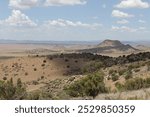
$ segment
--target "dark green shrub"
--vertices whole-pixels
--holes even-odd
[[[37,68],[34,68],[34,71],[37,71]]]
[[[4,82],[6,79],[7,81],[7,77],[3,77]]]
[[[125,79],[127,80],[133,78],[133,75],[131,70],[130,70],[126,72]]]
[[[38,81],[34,81],[36,80],[32,81],[33,86],[34,85],[38,85],[39,84]]]
[[[107,92],[107,90],[103,81],[104,79],[104,77],[102,73],[95,73],[91,75],[89,75],[86,77],[80,80],[75,82],[69,86],[65,88],[65,89],[67,93],[68,94],[73,97],[86,96],[92,96],[93,98],[97,96],[99,93],[103,93]]]
[[[44,64],[40,65],[43,67],[46,65]]]
[[[110,69],[109,71],[109,75],[113,75],[111,74],[118,72],[116,70]]]
[[[32,100],[39,100],[40,99],[40,95],[39,91],[36,91],[29,93],[27,99]]]
[[[25,76],[29,75],[28,74],[28,72],[25,72]]]
[[[134,79],[126,81],[125,85],[125,89],[128,90],[137,90],[145,87],[145,83],[143,79],[139,78],[135,78],[137,79]]]
[[[12,77],[9,81],[5,82],[0,82],[0,99],[12,100],[13,99],[24,99],[26,96],[26,90],[24,86],[21,81],[21,79],[19,79],[18,78],[17,83],[15,86],[13,83]]]
[[[46,63],[46,60],[43,60],[43,63]]]
[[[117,81],[119,78],[119,76],[115,73],[113,73],[111,78],[112,78],[113,81]]]
[[[75,60],[75,63],[78,63],[78,60]]]
[[[146,78],[148,79],[145,79],[145,88],[149,88],[150,86],[150,78]]]
[[[70,68],[69,64],[68,66],[67,64],[67,68]]]
[[[116,84],[115,82],[115,87],[116,87],[118,91],[124,91],[124,85],[118,82]]]
[[[95,72],[99,70],[103,67],[103,63],[101,62],[100,62],[95,61],[91,62],[84,66],[82,70],[84,74],[85,73],[88,72],[86,73],[91,73]]]
[[[133,71],[138,72],[140,71],[140,69],[136,69]]]
[[[65,58],[65,62],[68,62],[70,60],[66,59]]]
[[[118,70],[118,74],[121,76],[122,75],[126,72],[126,69],[120,69],[122,70]]]

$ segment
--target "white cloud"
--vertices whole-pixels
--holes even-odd
[[[129,23],[129,21],[124,19],[122,20],[117,21],[118,24],[125,24]]]
[[[138,20],[139,23],[146,23],[146,21],[142,20]]]
[[[10,15],[7,19],[3,20],[0,21],[1,23],[1,24],[13,26],[36,26],[37,24],[32,21],[29,17],[24,14],[19,10],[12,10],[12,12],[11,17]]]
[[[119,8],[149,8],[150,6],[148,2],[144,2],[141,0],[122,0],[121,3],[117,4],[116,7]]]
[[[138,31],[138,29],[132,28],[125,26],[117,27],[119,26],[112,26],[112,30],[115,31],[128,32],[134,32]]]
[[[79,21],[75,22],[68,20],[60,19],[56,19],[58,20],[50,20],[45,23],[45,25],[50,26],[54,26],[59,27],[57,26],[62,27],[82,27],[94,29],[98,27],[102,26],[102,24],[94,23],[93,24],[83,23]]]
[[[113,10],[112,13],[113,18],[114,17],[123,18],[128,18],[133,17],[135,16],[130,14],[117,10]]]
[[[84,0],[46,0],[45,5],[46,6],[57,6],[70,5],[81,5],[86,4],[86,1]]]
[[[27,9],[38,5],[39,1],[40,0],[9,0],[9,6],[16,9]]]

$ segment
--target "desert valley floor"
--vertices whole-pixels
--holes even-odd
[[[125,45],[118,41],[106,40],[100,44],[95,46],[91,45],[64,45],[32,44],[0,44],[0,86],[0,99],[150,99],[150,55],[148,47],[140,46],[133,47],[129,45]],[[20,79],[21,85],[17,91],[18,79]],[[12,88],[16,89],[12,94],[8,91]],[[9,86],[13,81],[13,86],[9,87]],[[1,90],[5,88],[6,92]]]

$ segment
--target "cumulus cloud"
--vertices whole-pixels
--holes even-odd
[[[127,32],[135,32],[139,31],[142,32],[140,31],[146,32],[146,27],[143,27],[133,28],[126,26],[119,26],[121,27],[117,26],[112,26],[112,30],[114,31]]]
[[[121,8],[149,8],[150,6],[148,2],[144,2],[141,0],[122,0],[124,1],[120,1],[122,2],[118,4],[114,7]]]
[[[112,11],[112,15],[113,17],[122,18],[127,18],[134,17],[134,15],[129,14],[118,10],[114,10]]]
[[[17,9],[29,9],[29,8],[37,6],[39,2],[39,0],[9,0],[9,7],[11,7]]]
[[[129,23],[129,21],[124,19],[122,20],[117,21],[118,24],[125,24]]]
[[[79,27],[92,28],[92,29],[102,26],[102,24],[94,23],[93,24],[83,23],[79,21],[75,22],[68,20],[60,19],[56,19],[58,20],[50,20],[45,23],[45,25],[50,26],[54,26],[59,27],[57,26],[62,27]]]
[[[56,6],[71,5],[82,5],[86,4],[86,0],[9,0],[9,7],[17,9],[29,9],[29,8],[41,5],[42,6]]]
[[[84,0],[46,0],[45,5],[46,6],[57,6],[70,5],[81,5],[86,4],[86,1]]]
[[[138,29],[132,28],[125,26],[120,26],[122,27],[116,26],[112,26],[112,30],[115,31],[128,32],[134,32],[138,31]]]
[[[12,12],[11,17],[10,15],[7,19],[3,20],[0,21],[1,24],[13,26],[34,26],[38,25],[29,18],[29,17],[24,14],[19,10],[12,10]]]

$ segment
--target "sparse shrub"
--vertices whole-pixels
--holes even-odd
[[[111,78],[112,77],[108,76],[107,80],[111,80]]]
[[[89,70],[85,67],[84,68],[83,67],[81,71],[83,72],[81,73],[87,73],[88,71]]]
[[[148,63],[147,66],[147,71],[150,71],[150,63]]]
[[[68,62],[70,60],[66,59],[65,58],[65,62]]]
[[[33,86],[34,85],[38,85],[39,84],[38,81],[34,81],[36,80],[32,81]]]
[[[44,60],[43,59],[43,63],[46,63],[48,61]]]
[[[42,100],[48,100],[52,99],[52,94],[50,92],[46,92],[42,91],[41,90],[39,99]]]
[[[37,68],[34,68],[34,71],[37,71]]]
[[[112,69],[109,70],[109,75],[112,75],[113,73],[117,73],[117,71]]]
[[[135,67],[133,65],[129,65],[128,68],[129,72],[130,71]]]
[[[125,79],[127,80],[133,78],[133,75],[131,70],[130,70],[126,72]]]
[[[137,79],[131,79],[127,81],[126,81],[125,85],[125,89],[128,90],[137,90],[143,88],[149,88],[150,86],[150,78],[145,79],[139,78],[135,78]]]
[[[145,87],[143,86],[145,85],[144,82],[144,80],[140,78],[136,78],[136,79],[133,80],[133,79],[126,81],[125,85],[125,89],[128,90],[137,90]]]
[[[43,67],[46,65],[44,64],[40,65]]]
[[[4,82],[6,79],[7,81],[7,77],[3,77]]]
[[[29,93],[27,99],[32,100],[39,100],[40,99],[40,95],[39,91],[33,91],[35,92],[31,92],[30,95]]]
[[[75,60],[75,63],[78,63],[78,60]]]
[[[68,66],[67,64],[67,68],[70,68],[69,64]]]
[[[82,72],[85,73],[87,73],[85,72],[91,73],[95,72],[99,70],[103,67],[103,63],[101,62],[100,62],[95,61],[91,62],[86,65],[82,68]]]
[[[68,81],[72,82],[73,81],[75,80],[75,77],[71,77],[71,79],[70,77]]]
[[[141,70],[137,68],[137,69],[134,70],[135,72],[139,72]]]
[[[51,60],[53,60],[53,57],[48,58]]]
[[[44,79],[44,76],[41,76],[41,79]]]
[[[51,93],[42,91],[43,90],[36,90],[36,91],[29,93],[27,99],[32,100],[48,100],[52,99],[52,97]]]
[[[122,70],[118,70],[118,74],[121,76],[122,75],[126,72],[126,69],[120,69]]]
[[[113,73],[111,77],[113,81],[117,81],[119,78],[119,76],[115,73]]]
[[[115,84],[115,88],[116,87],[118,91],[124,91],[124,85],[118,82],[116,82]]]
[[[25,76],[29,75],[28,74],[28,72],[25,72]]]
[[[150,86],[150,78],[146,78],[148,79],[145,79],[145,88],[149,88]]]

